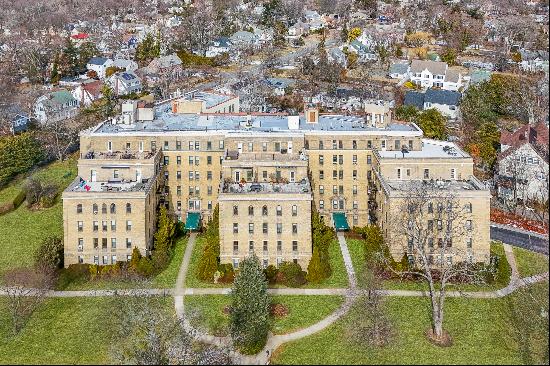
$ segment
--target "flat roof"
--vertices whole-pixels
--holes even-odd
[[[146,133],[150,132],[193,131],[224,131],[255,132],[290,132],[297,133],[313,131],[340,132],[374,132],[385,133],[389,132],[408,133],[419,136],[423,133],[415,124],[390,123],[384,128],[373,127],[364,122],[363,117],[339,115],[319,115],[319,123],[307,123],[303,115],[299,115],[299,129],[288,129],[288,116],[281,114],[261,114],[247,115],[243,113],[223,114],[177,114],[172,112],[170,104],[156,106],[153,120],[138,122],[130,125],[122,124],[114,124],[109,121],[104,122],[91,131],[95,134],[107,134],[131,132]]]
[[[290,193],[294,194],[305,193],[311,193],[311,190],[308,179],[301,180],[303,181],[292,183],[268,183],[264,182],[252,183],[222,183],[222,193],[244,194],[243,193],[252,195],[256,194],[275,193]]]
[[[237,97],[233,95],[228,95],[210,92],[195,92],[190,94],[185,97],[186,100],[200,100],[205,102],[206,108],[210,108],[230,100]]]
[[[465,158],[470,158],[470,156],[454,143],[450,142],[427,139],[422,139],[422,149],[415,151],[409,151],[403,154],[403,152],[399,150],[389,151],[377,151],[376,153],[382,158],[410,159],[433,158],[454,158],[458,159]]]
[[[64,190],[67,192],[79,192],[86,193],[90,192],[94,193],[101,192],[109,193],[114,192],[144,192],[148,191],[156,177],[154,177],[147,179],[142,179],[142,181],[100,181],[93,182],[85,180],[81,177],[76,177],[70,185]]]

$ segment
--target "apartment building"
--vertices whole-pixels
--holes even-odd
[[[125,115],[102,123],[81,133],[81,153],[83,157],[79,162],[79,179],[64,194],[65,229],[67,264],[82,261],[89,263],[94,262],[93,247],[94,232],[78,231],[77,221],[94,221],[76,219],[75,207],[80,199],[84,205],[109,203],[106,194],[127,198],[131,192],[143,200],[142,220],[132,219],[134,232],[138,229],[143,237],[132,239],[144,253],[150,248],[149,224],[153,225],[158,204],[164,204],[183,222],[191,214],[206,223],[210,220],[215,206],[219,203],[221,262],[236,265],[251,252],[255,252],[265,266],[291,260],[306,268],[312,253],[310,220],[312,209],[318,210],[327,223],[343,228],[367,225],[377,212],[372,212],[373,200],[369,195],[378,180],[376,174],[391,177],[400,161],[409,161],[400,166],[402,177],[423,176],[424,172],[412,167],[419,163],[413,155],[430,161],[430,176],[435,178],[439,170],[450,168],[449,162],[437,155],[443,147],[433,148],[422,139],[423,133],[416,125],[393,122],[385,109],[378,106],[371,111],[369,120],[357,116],[323,115],[313,108],[306,108],[304,115],[220,113],[184,113],[170,101],[155,107],[154,111],[131,112],[128,108],[139,108],[136,104],[125,106]],[[456,180],[465,179],[472,174],[471,157],[454,163]],[[118,183],[139,187],[139,193],[121,187],[113,192]],[[78,253],[80,238],[84,239],[84,249]],[[122,183],[115,181],[115,170]],[[403,159],[403,151],[407,151],[408,159]],[[104,162],[98,156],[109,156]],[[86,191],[85,185],[96,187]],[[148,161],[137,157],[148,156]]]
[[[373,214],[390,246],[390,251],[395,260],[400,260],[404,254],[414,258],[413,240],[418,239],[404,233],[404,226],[411,219],[426,221],[420,227],[430,234],[423,234],[427,240],[428,250],[434,253],[429,256],[429,260],[436,260],[436,248],[444,245],[448,246],[447,262],[470,260],[477,262],[488,262],[490,254],[490,203],[491,195],[488,189],[473,176],[473,159],[454,143],[423,139],[421,150],[411,151],[404,149],[400,152],[375,151],[376,168],[375,175],[376,181],[371,194],[374,208]],[[426,205],[423,210],[418,210],[412,215],[409,205]]]

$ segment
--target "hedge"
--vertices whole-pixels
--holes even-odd
[[[10,212],[18,208],[25,199],[26,197],[26,193],[24,190],[20,190],[17,195],[13,198],[11,202],[0,204],[0,215],[2,215]]]

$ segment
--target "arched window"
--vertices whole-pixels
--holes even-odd
[[[262,208],[262,214],[263,216],[267,216],[268,214],[268,209],[266,205],[265,204]]]
[[[255,215],[254,214],[254,208],[253,206],[249,206],[248,209],[248,214],[251,216]]]
[[[97,214],[98,212],[98,206],[97,204],[93,204],[93,214]]]
[[[77,213],[82,213],[82,204],[77,204],[77,209],[76,207]]]
[[[107,212],[107,206],[104,202],[102,205],[102,214],[106,214]]]
[[[131,203],[127,203],[126,206],[126,213],[131,213],[132,209]]]
[[[110,213],[112,214],[116,214],[116,206],[113,202],[110,206]]]

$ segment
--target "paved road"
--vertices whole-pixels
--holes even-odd
[[[523,248],[548,255],[549,253],[549,245],[548,236],[534,233],[502,225],[492,223],[490,229],[490,239],[502,241],[504,243]]]

